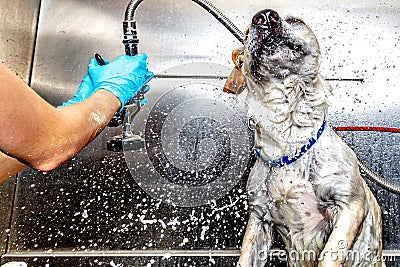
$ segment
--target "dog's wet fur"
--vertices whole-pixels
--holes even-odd
[[[328,98],[331,93],[331,88],[319,74],[320,51],[317,39],[311,30],[301,19],[290,16],[283,19],[276,11],[266,9],[255,14],[250,25],[245,32],[245,46],[232,52],[236,67],[226,82],[225,91],[239,93],[247,88],[247,99],[250,117],[255,121],[255,146],[259,154],[250,174],[247,186],[250,215],[241,250],[238,267],[262,267],[268,262],[270,249],[273,242],[274,230],[281,235],[286,249],[288,266],[382,266],[381,221],[380,209],[373,195],[359,173],[356,155],[335,133],[327,124],[318,140],[304,155],[292,163],[281,167],[272,167],[269,160],[295,154],[312,138],[316,139],[321,126],[327,119]]]

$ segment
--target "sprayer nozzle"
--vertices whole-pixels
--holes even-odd
[[[123,26],[124,38],[123,43],[125,47],[125,51],[126,55],[128,55],[132,56],[138,54],[138,50],[137,48],[139,41],[137,37],[136,25],[136,21],[132,20],[128,20],[130,21],[125,21],[123,22]]]

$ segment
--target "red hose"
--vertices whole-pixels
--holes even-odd
[[[374,131],[383,132],[400,133],[400,129],[396,128],[386,127],[380,127],[362,126],[339,126],[337,127],[331,127],[336,131]]]

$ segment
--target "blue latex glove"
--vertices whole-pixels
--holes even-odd
[[[59,106],[67,106],[84,100],[90,96],[93,92],[94,91],[93,88],[92,82],[89,75],[87,73],[82,80],[80,85],[78,89],[73,98],[72,98],[66,102],[64,102]]]
[[[99,77],[98,73],[105,70],[100,69],[106,67],[109,65],[100,66],[95,59],[92,59],[89,65],[89,74],[86,74],[73,98],[72,98],[66,102],[63,102],[59,107],[69,106],[69,105],[83,101],[96,91],[100,89],[100,87],[95,89],[94,84],[98,85],[99,83],[104,82],[104,77],[106,76]],[[131,73],[133,76],[140,75],[144,73],[145,77],[145,82],[141,84],[146,84],[155,75],[151,72],[147,71],[147,68],[136,71],[135,66],[132,71],[136,73]],[[147,56],[143,54],[137,55],[138,59],[134,60],[135,57],[127,56],[119,56],[115,61],[121,57],[128,57],[126,61],[138,61],[138,64],[140,64],[139,68],[143,68],[143,60],[146,60]],[[102,88],[109,91],[115,95],[120,99],[121,103],[121,111],[127,102],[122,104],[122,101],[129,97],[129,92],[127,92],[126,98],[122,100],[114,91],[109,90],[106,88]],[[111,71],[107,71],[110,76],[106,78],[112,79],[114,78],[119,79],[124,77],[116,77],[121,75],[116,73],[114,77]],[[93,83],[90,74],[90,70],[91,66],[95,77],[99,80]],[[129,98],[128,102],[136,94],[141,87],[141,85],[139,89],[133,87],[131,90],[134,94]],[[114,64],[119,66],[118,68],[123,68],[125,67],[120,65],[125,63],[119,62],[118,64],[114,63],[112,67],[114,69]],[[145,98],[140,101],[141,106],[147,103],[147,98]],[[129,78],[129,74],[127,70],[122,71],[123,75],[127,75]],[[145,94],[150,88],[148,85],[146,85],[144,90]],[[103,60],[108,64],[109,63],[107,60]],[[117,72],[116,68],[112,71]],[[140,80],[144,77],[139,76]],[[131,67],[126,69],[132,69],[132,65]],[[145,61],[144,63],[145,67],[146,65]]]
[[[113,61],[108,64],[100,66],[94,58],[91,61],[88,67],[89,73],[94,90],[95,91],[102,89],[106,90],[114,94],[121,102],[121,112],[125,104],[129,103],[132,97],[136,95],[139,90],[154,76],[154,73],[147,70],[147,65],[146,63],[147,55],[143,54],[137,54],[139,55],[131,56],[123,55],[119,56]],[[144,89],[148,89],[148,87]]]

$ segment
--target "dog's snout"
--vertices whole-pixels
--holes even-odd
[[[275,11],[270,9],[267,9],[260,11],[256,14],[254,16],[252,20],[252,24],[255,26],[259,26],[263,27],[264,26],[269,27],[273,27],[279,23],[281,19],[280,18],[279,14]]]

